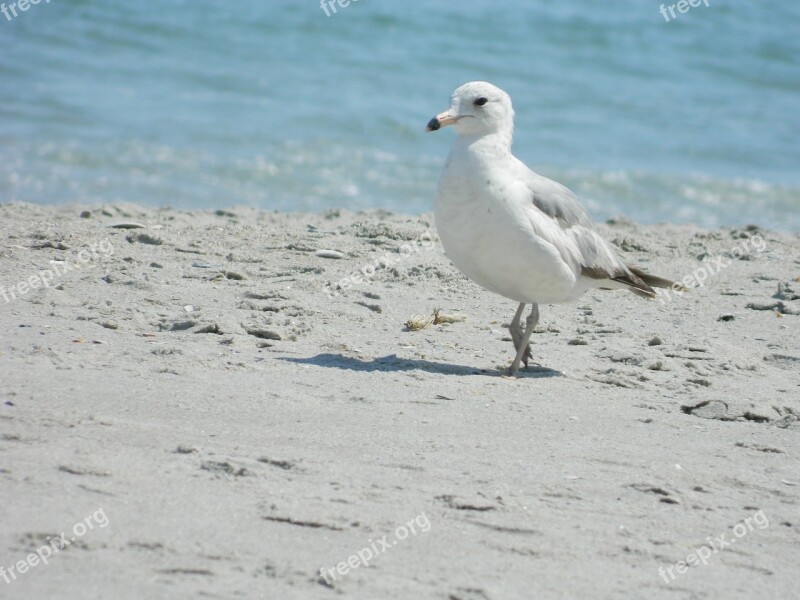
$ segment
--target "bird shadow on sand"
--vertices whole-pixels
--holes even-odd
[[[306,358],[292,358],[284,357],[280,359],[299,364],[305,364],[328,368],[357,371],[372,372],[380,371],[385,372],[397,372],[418,370],[438,374],[464,376],[471,375],[481,375],[499,377],[506,373],[496,369],[482,369],[449,363],[441,363],[424,360],[400,358],[396,355],[389,355],[368,360],[363,360],[338,354],[324,353]],[[561,372],[541,366],[532,366],[527,369],[521,369],[518,374],[518,378],[540,378],[562,376]]]

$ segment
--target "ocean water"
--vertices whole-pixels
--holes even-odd
[[[172,0],[168,2],[126,2],[107,0],[43,0],[9,19],[0,14],[0,201],[111,203],[123,201],[188,208],[214,208],[243,204],[282,211],[380,208],[407,213],[430,211],[439,173],[454,136],[450,129],[427,135],[423,127],[432,116],[447,107],[452,89],[469,80],[485,79],[509,91],[517,112],[515,151],[529,166],[574,188],[597,220],[622,213],[641,222],[692,222],[706,226],[756,224],[800,232],[800,2],[708,1],[667,21],[653,0],[514,0],[489,2],[473,0],[359,0],[326,13],[317,0]]]

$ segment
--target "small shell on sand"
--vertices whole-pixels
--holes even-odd
[[[145,228],[145,225],[135,222],[120,222],[122,223],[117,223],[109,225],[109,228],[124,229],[132,229]]]
[[[316,257],[335,259],[340,259],[344,257],[343,253],[333,250],[318,249],[315,253]]]

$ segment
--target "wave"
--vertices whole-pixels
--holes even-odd
[[[85,202],[92,203],[127,202],[183,208],[217,208],[238,203],[270,210],[384,209],[402,213],[430,212],[443,160],[441,156],[425,155],[411,157],[373,146],[348,146],[334,139],[285,142],[267,150],[221,154],[209,149],[170,146],[138,140],[91,145],[6,141],[2,146],[15,148],[7,157],[0,156],[0,200],[46,203]],[[622,214],[640,222],[694,223],[707,227],[754,224],[778,229],[800,231],[800,188],[747,179],[725,180],[698,173],[653,173],[644,171],[565,169],[548,165],[532,165],[537,171],[572,188],[597,220]]]

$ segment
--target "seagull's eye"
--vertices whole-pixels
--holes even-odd
[[[479,106],[483,106],[488,102],[488,98],[484,97],[479,97],[474,101],[474,105]]]

